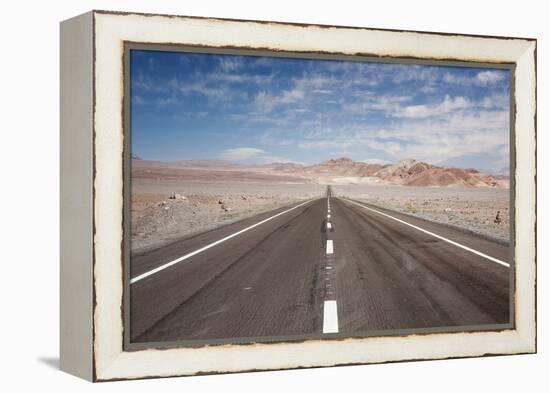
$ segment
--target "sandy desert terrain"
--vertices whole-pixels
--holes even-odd
[[[267,211],[303,200],[319,197],[323,195],[325,187],[317,184],[265,181],[261,182],[225,180],[206,181],[202,180],[148,179],[138,178],[132,180],[131,222],[132,226],[132,252],[137,253],[161,246],[176,240]]]
[[[457,188],[435,187],[410,187],[394,185],[389,186],[377,185],[339,185],[333,187],[335,196],[346,197],[365,202],[385,208],[394,210],[433,221],[458,227],[503,241],[509,241],[510,231],[509,189],[497,188]],[[500,219],[500,223],[494,222],[498,211]]]
[[[300,201],[323,196],[328,184],[332,184],[335,196],[352,198],[427,219],[451,225],[504,241],[509,240],[509,197],[508,180],[484,175],[472,170],[436,167],[410,159],[394,165],[374,166],[354,162],[348,159],[326,161],[318,165],[306,167],[292,164],[275,164],[247,167],[216,161],[185,161],[170,163],[139,160],[132,160],[132,188],[131,203],[132,253],[140,253],[195,234]],[[429,179],[430,186],[415,186],[420,179]],[[439,180],[443,185],[432,186]],[[494,222],[498,211],[500,220]]]

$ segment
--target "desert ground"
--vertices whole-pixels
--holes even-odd
[[[499,188],[457,188],[435,187],[416,187],[393,185],[388,186],[364,185],[339,185],[333,187],[335,196],[347,197],[429,220],[450,225],[464,229],[505,242],[509,242],[510,230],[509,189]],[[500,220],[495,221],[498,211]]]
[[[211,181],[164,179],[147,179],[140,178],[132,180],[131,222],[132,226],[132,253],[139,253],[214,228],[300,201],[323,196],[326,187],[320,184],[265,181],[251,181],[217,180]]]
[[[303,170],[275,170],[271,167],[239,168],[215,163],[211,165],[204,162],[192,165],[168,165],[152,162],[135,161],[132,169],[131,222],[131,248],[134,255],[249,217],[308,199],[323,197],[327,184],[332,184],[334,196],[350,198],[422,218],[464,229],[505,242],[509,241],[509,188],[499,187],[430,186],[419,187],[400,184],[389,184],[387,180],[366,176],[357,179],[356,173],[348,177],[350,162],[329,161],[330,169],[328,173],[322,166],[321,175],[305,176]],[[329,177],[335,166],[338,172],[336,177]],[[395,168],[402,172],[403,164]]]

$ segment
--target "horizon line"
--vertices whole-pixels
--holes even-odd
[[[196,158],[169,160],[151,159],[144,158],[136,154],[131,154],[130,160],[156,162],[170,164],[185,161],[207,161],[225,163],[244,167],[249,166],[256,166],[256,167],[273,165],[274,164],[291,164],[305,167],[318,165],[324,162],[330,161],[349,160],[355,163],[359,163],[369,165],[374,165],[389,166],[398,164],[404,161],[412,160],[416,162],[431,165],[440,168],[455,168],[465,170],[475,170],[481,173],[491,175],[506,175],[510,176],[510,170],[509,168],[505,171],[496,172],[481,170],[473,166],[463,166],[447,165],[433,164],[429,162],[410,158],[401,159],[393,162],[389,162],[385,160],[380,160],[384,162],[370,162],[367,160],[355,160],[346,156],[342,156],[321,160],[311,164],[299,163],[295,161],[274,161],[262,163],[247,163],[242,161],[217,158]]]

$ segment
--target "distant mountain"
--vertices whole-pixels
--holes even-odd
[[[286,172],[298,170],[304,167],[304,165],[295,163],[287,162],[276,162],[278,163],[274,163],[265,165],[265,167],[271,168],[278,171],[286,171]]]
[[[283,176],[289,175],[309,181],[325,183],[348,184],[373,183],[425,187],[454,187],[475,188],[482,187],[509,188],[509,177],[504,175],[493,175],[485,174],[473,168],[464,169],[460,168],[438,166],[412,159],[406,159],[394,164],[372,164],[355,161],[346,157],[331,159],[312,165],[307,166],[295,163],[281,162],[259,165],[246,165],[220,160],[181,160],[173,162],[147,161],[132,157],[134,167],[139,168],[170,168],[175,169],[231,171],[242,173],[259,173]]]
[[[375,176],[391,183],[412,186],[432,186],[445,187],[456,186],[469,188],[486,187],[491,187],[504,188],[508,187],[508,182],[504,179],[498,179],[493,176],[484,174],[475,169],[471,168],[465,169],[449,167],[441,167],[417,161],[413,159],[405,159],[396,164],[390,165],[377,172]]]
[[[376,172],[384,167],[384,165],[378,164],[369,164],[362,162],[357,162],[343,156],[342,158],[326,160],[318,164],[308,166],[294,165],[287,165],[279,169],[287,172],[299,174],[306,176],[345,177],[368,177],[373,176]]]
[[[217,168],[222,167],[229,168],[238,167],[242,166],[242,165],[228,161],[223,160],[209,159],[193,159],[189,160],[179,160],[172,163],[176,165],[183,167],[208,168],[216,167]]]
[[[132,160],[143,160],[141,157],[135,154],[132,154],[131,156]]]
[[[449,167],[441,167],[407,158],[395,164],[372,164],[354,161],[345,157],[327,160],[315,165],[300,167],[286,167],[279,170],[309,178],[324,179],[347,179],[351,182],[359,182],[366,178],[370,178],[375,182],[410,186],[459,187],[473,188],[480,187],[488,187],[505,188],[509,186],[508,180],[501,176],[486,175],[473,168],[464,169]]]

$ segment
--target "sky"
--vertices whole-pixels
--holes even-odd
[[[132,153],[144,159],[167,161],[194,159],[220,159],[246,164],[262,164],[274,162],[292,162],[310,165],[332,158],[347,157],[357,161],[376,163],[393,163],[408,157],[438,165],[476,168],[489,173],[507,173],[509,162],[509,71],[500,69],[286,58],[258,56],[246,56],[141,50],[132,50],[130,64]]]

